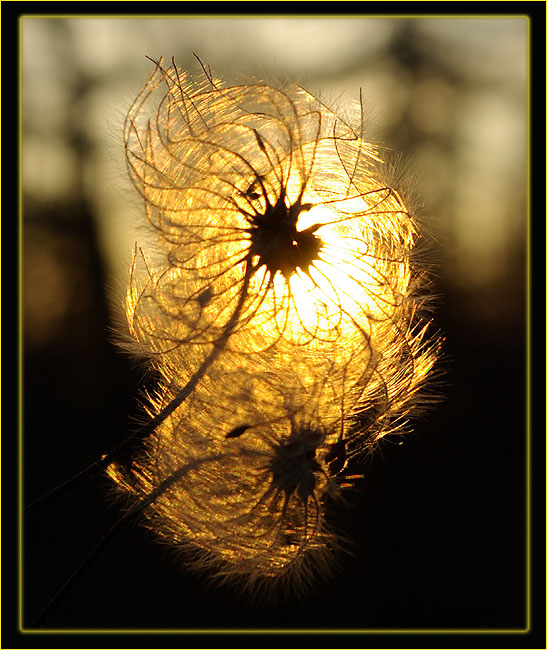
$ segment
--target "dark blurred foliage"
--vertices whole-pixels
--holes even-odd
[[[63,629],[148,628],[522,628],[525,624],[525,219],[525,186],[517,185],[512,191],[520,221],[514,228],[517,234],[491,283],[466,288],[455,276],[450,256],[450,230],[437,233],[434,290],[439,296],[434,320],[446,338],[439,391],[444,399],[400,444],[385,442],[378,455],[351,468],[365,474],[356,491],[347,495],[348,508],[336,511],[336,525],[353,543],[353,556],[343,556],[333,578],[302,598],[281,596],[278,603],[262,603],[187,573],[174,555],[137,524],[128,527],[104,549],[96,561],[52,612],[44,626]],[[111,281],[99,243],[93,198],[82,182],[83,162],[93,153],[94,141],[75,119],[63,135],[77,161],[70,200],[42,200],[24,188],[23,257],[24,337],[23,429],[25,502],[32,500],[98,458],[126,435],[142,415],[138,403],[139,390],[154,383],[143,367],[116,349],[108,291]],[[27,625],[121,513],[118,504],[110,502],[107,478],[97,476],[83,483],[27,519],[24,534],[24,620]],[[347,67],[382,64],[389,78],[417,88],[437,80],[450,93],[447,101],[474,91],[472,78],[432,50],[410,21],[402,21],[386,45],[365,63],[357,58]],[[444,160],[457,155],[450,129],[428,130],[411,115],[416,97],[406,93],[386,136],[392,148],[411,156],[427,148],[443,152]],[[79,106],[92,81],[73,83],[66,102]],[[437,200],[444,212],[456,201],[457,183]],[[73,81],[79,77],[68,56],[62,64]],[[30,134],[35,125],[25,123]]]

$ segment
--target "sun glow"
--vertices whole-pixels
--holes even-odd
[[[292,205],[298,200],[309,208],[299,213],[296,229],[300,233],[312,228],[320,244],[317,255],[306,268],[297,267],[289,277],[280,272],[274,274],[270,290],[260,304],[263,316],[256,314],[263,340],[274,339],[282,332],[285,339],[320,350],[326,344],[338,343],[337,350],[346,351],[348,359],[369,340],[377,324],[393,319],[411,278],[408,256],[390,252],[403,247],[396,239],[412,241],[413,231],[404,232],[410,220],[397,195],[387,188],[368,185],[368,193],[358,193],[353,187],[353,195],[348,195],[347,181],[343,184],[332,178],[329,184],[322,182],[320,195],[309,188],[302,192],[303,182],[301,175],[280,170],[272,175],[286,178],[287,204]],[[266,272],[258,272],[249,290],[260,292],[266,282]],[[314,176],[312,172],[308,184],[313,186]],[[394,223],[399,227],[394,235]]]

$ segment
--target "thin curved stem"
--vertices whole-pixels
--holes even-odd
[[[53,610],[67,595],[74,585],[90,567],[98,556],[105,548],[123,529],[133,519],[187,473],[203,464],[220,458],[218,455],[208,458],[192,461],[175,471],[133,509],[118,519],[93,547],[81,563],[31,622],[30,627],[35,628],[43,625]]]
[[[251,277],[256,269],[252,265],[250,259],[247,259],[244,278],[238,302],[219,339],[215,342],[212,350],[188,382],[173,399],[155,416],[128,436],[108,453],[69,479],[30,503],[24,510],[25,514],[29,514],[38,510],[57,497],[66,492],[100,470],[107,467],[136,439],[148,436],[178,408],[192,392],[225,347],[239,319],[244,305],[248,296],[248,290]]]

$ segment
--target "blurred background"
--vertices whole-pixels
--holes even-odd
[[[187,573],[176,557],[139,526],[130,526],[114,539],[51,614],[46,626],[65,629],[186,628],[516,628],[525,625],[525,277],[527,214],[527,20],[519,17],[447,18],[41,18],[22,19],[23,217],[24,493],[27,503],[90,464],[126,436],[139,416],[138,393],[152,381],[143,367],[120,352],[115,343],[129,259],[143,210],[126,177],[122,138],[122,118],[154,67],[144,56],[174,58],[180,67],[197,69],[193,51],[220,76],[289,78],[341,106],[358,99],[363,88],[367,137],[399,154],[418,196],[417,211],[429,234],[436,306],[435,321],[446,337],[442,401],[400,444],[385,444],[377,456],[350,469],[365,476],[336,517],[336,524],[354,543],[352,556],[342,556],[333,577],[302,598],[288,597],[265,604]],[[108,481],[98,475],[27,518],[24,542],[24,623],[32,619],[119,516],[121,508],[109,498]]]

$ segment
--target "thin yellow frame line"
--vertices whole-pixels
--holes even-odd
[[[18,594],[19,608],[18,614],[20,627],[22,630],[23,620],[23,524],[23,410],[22,404],[23,400],[23,317],[22,308],[23,247],[22,186],[22,84],[19,84],[18,97],[18,113],[19,117],[18,128],[18,142],[19,146],[18,175],[19,180],[18,195],[18,274],[18,332],[17,351],[19,370],[17,391],[18,389],[18,463],[19,469],[18,484],[18,504],[19,510],[18,533],[18,546],[19,550],[18,567],[19,590]],[[22,76],[22,21],[19,19],[19,80]]]
[[[19,608],[19,630],[26,634],[49,634],[56,633],[79,634],[140,634],[144,633],[163,634],[233,634],[327,634],[424,634],[527,634],[531,628],[531,393],[530,361],[531,357],[531,302],[530,298],[531,252],[530,200],[528,199],[526,235],[527,242],[526,269],[526,314],[525,339],[526,375],[525,379],[526,471],[525,483],[526,505],[525,545],[526,551],[526,628],[462,629],[321,629],[200,629],[136,629],[120,630],[104,628],[100,630],[88,629],[74,630],[61,628],[51,629],[24,629],[22,620],[23,612],[23,598],[22,594],[23,574],[22,542],[23,538],[23,482],[22,478],[23,452],[23,379],[22,350],[23,346],[22,293],[23,241],[22,224],[22,156],[19,157],[18,219],[19,223],[18,244],[18,286],[19,290],[18,303],[19,330],[18,349],[19,374],[18,383],[19,434],[18,438],[19,492],[18,499],[19,511],[18,534],[19,550],[18,573],[20,587],[18,596]],[[426,15],[350,14],[338,17],[327,14],[300,14],[290,16],[291,19],[307,19],[311,18],[330,19],[364,18],[403,19],[441,19],[522,18],[526,20],[527,32],[527,66],[530,71],[530,25],[529,16],[525,14],[483,15],[457,15],[435,14]],[[168,14],[157,16],[143,14],[123,15],[107,15],[112,19],[159,19],[180,18],[197,19],[214,18],[231,19],[278,18],[284,14],[251,15],[209,14]],[[19,17],[19,78],[22,74],[22,23],[25,18],[42,19],[78,19],[103,18],[104,14],[71,15],[67,14],[52,15],[26,14]],[[527,78],[526,97],[528,118],[527,129],[527,194],[530,198],[530,124],[529,120],[531,108],[530,82]],[[19,116],[18,137],[21,152],[22,134],[22,85],[20,83],[18,101]]]
[[[244,15],[230,14],[171,14],[157,15],[135,14],[117,14],[111,15],[99,13],[95,14],[79,14],[75,15],[67,14],[46,15],[42,14],[27,14],[20,16],[20,21],[26,18],[39,19],[92,19],[96,18],[166,20],[174,18],[199,19],[229,19],[236,20],[282,18],[286,18],[298,20],[304,20],[312,18],[319,19],[341,20],[358,19],[434,19],[501,19],[528,18],[528,14],[482,14],[460,15],[441,14],[413,15],[402,14],[398,15],[386,14],[346,14],[342,15],[322,14],[299,14],[289,15],[281,13],[263,14],[248,14]],[[356,2],[361,0],[349,0]]]
[[[346,635],[352,635],[356,634],[369,635],[381,634],[386,635],[412,635],[428,633],[441,635],[446,634],[478,634],[487,635],[524,634],[529,631],[523,628],[491,629],[412,629],[401,628],[397,629],[366,628],[348,629],[329,628],[295,629],[288,628],[284,629],[266,628],[250,629],[246,628],[192,629],[150,629],[146,628],[140,629],[125,629],[121,630],[104,628],[100,630],[88,629],[65,629],[61,628],[49,629],[24,630],[28,634],[56,634],[60,633],[75,634],[159,634],[202,634],[219,635],[242,634],[253,635],[268,634],[277,636],[298,634],[317,635],[331,634]]]
[[[526,350],[525,408],[526,428],[526,484],[525,488],[526,496],[526,556],[525,560],[526,582],[526,628],[529,632],[531,628],[531,504],[532,497],[531,490],[531,200],[531,142],[530,127],[531,105],[531,87],[529,75],[531,54],[530,47],[530,22],[527,18],[527,66],[528,70],[526,90],[527,120],[527,195],[528,199],[527,206],[527,225],[526,236],[527,240],[526,263],[526,328],[525,332]]]

